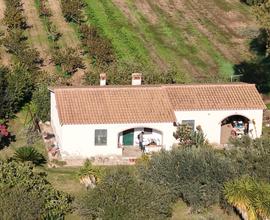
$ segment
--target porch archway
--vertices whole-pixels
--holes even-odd
[[[248,135],[249,131],[249,127],[250,119],[242,115],[230,115],[222,120],[221,123],[221,127],[220,144],[226,144],[228,143],[230,138],[234,138],[241,137],[244,135]]]
[[[163,132],[157,129],[152,128],[148,127],[133,127],[135,128],[130,128],[119,132],[118,137],[118,145],[127,147],[128,146],[137,146],[138,144],[138,137],[137,139],[138,134],[142,131],[144,131],[144,139],[145,145],[159,145],[159,146],[163,144]]]

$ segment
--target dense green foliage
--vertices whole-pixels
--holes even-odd
[[[259,22],[260,26],[259,34],[251,41],[250,45],[250,49],[254,55],[252,59],[247,61],[244,61],[239,64],[235,65],[235,74],[242,74],[242,81],[250,83],[255,83],[259,91],[263,93],[268,93],[270,90],[270,73],[269,69],[270,65],[270,58],[269,56],[270,48],[270,2],[269,0],[253,0],[249,1],[243,1],[252,6],[253,13],[256,17]]]
[[[95,26],[89,26],[85,24],[81,24],[80,29],[81,39],[82,43],[86,49],[86,51],[92,58],[93,65],[94,64],[100,66],[107,65],[114,61],[114,53],[112,49],[111,42],[107,39],[101,36],[98,30]]]
[[[11,188],[7,187],[1,187],[0,190],[0,220],[7,220],[20,219],[35,220],[40,219],[43,203],[44,205],[44,197],[40,196],[38,191],[29,191],[27,187],[21,186],[16,186]]]
[[[171,216],[171,200],[170,196],[165,189],[154,184],[148,183],[140,180],[133,172],[128,170],[128,168],[118,168],[118,169],[111,171],[108,175],[103,178],[96,188],[89,190],[81,200],[80,212],[82,216],[88,219],[120,220],[131,219],[165,219]]]
[[[24,29],[27,27],[25,15],[24,17],[23,13],[22,4],[20,0],[5,0],[6,4],[6,9],[5,9],[3,22],[8,28],[12,29],[16,29],[16,28],[20,29]]]
[[[231,149],[224,152],[228,160],[233,161],[230,163],[234,163],[238,170],[239,174],[247,174],[257,179],[261,179],[266,181],[270,181],[270,141],[268,137],[261,138],[253,140],[248,137],[244,137],[241,139],[235,139],[232,143]]]
[[[84,6],[84,4],[82,0],[61,0],[61,5],[62,11],[66,20],[69,22],[75,22],[79,23],[82,19],[83,18],[82,13],[82,9]]]
[[[242,2],[244,2],[248,5],[255,5],[265,2],[265,0],[242,0]]]
[[[195,209],[205,208],[220,202],[223,196],[222,192],[223,184],[237,174],[235,167],[221,154],[216,152],[212,149],[202,148],[177,148],[169,152],[162,152],[152,157],[148,166],[141,169],[142,174],[146,180],[158,185],[164,185],[168,187],[175,198],[181,198]]]
[[[33,93],[31,103],[32,103],[33,111],[33,112],[38,120],[42,120],[44,122],[49,120],[50,118],[50,96],[48,88],[49,87],[45,84],[39,84],[35,89]]]
[[[14,162],[4,162],[0,161],[0,190],[9,190],[11,194],[1,194],[1,198],[5,197],[3,201],[7,200],[7,204],[10,204],[11,206],[4,205],[0,207],[0,212],[7,216],[15,216],[9,211],[13,209],[18,210],[18,219],[26,219],[24,218],[19,218],[23,215],[30,216],[34,212],[40,213],[39,219],[63,219],[64,216],[71,211],[71,197],[67,194],[54,189],[46,179],[44,173],[38,173],[34,171],[32,167],[26,164]],[[34,206],[24,210],[21,210],[28,204],[32,204],[38,196],[39,197],[36,202]],[[28,197],[30,200],[25,203],[19,203],[19,201],[25,201]],[[23,191],[27,191],[24,198],[22,195]],[[18,196],[18,200],[14,200],[14,196]],[[17,207],[14,205],[18,205]]]
[[[74,48],[67,48],[63,49],[56,49],[52,57],[53,60],[56,65],[60,65],[63,72],[69,75],[73,74],[78,68],[82,68],[84,67],[83,64],[82,59],[78,53]]]
[[[190,125],[186,124],[179,124],[175,133],[174,132],[174,136],[178,141],[179,139],[179,145],[181,145],[185,147],[187,146],[190,147],[190,146],[203,147],[207,145],[205,136],[201,128],[201,126],[197,126],[195,131],[191,130],[193,129]]]
[[[31,162],[35,165],[41,165],[47,162],[44,156],[40,153],[33,147],[19,147],[21,148],[17,148],[15,152],[13,157],[11,158],[13,159],[20,162]]]
[[[32,73],[28,71],[25,65],[18,64],[10,70],[6,68],[1,67],[0,72],[1,94],[0,118],[6,118],[12,117],[15,113],[19,111],[26,101],[30,101],[32,93],[34,84],[34,77]]]

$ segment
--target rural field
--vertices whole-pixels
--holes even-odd
[[[171,69],[177,71],[176,82],[209,81],[226,81],[234,72],[234,65],[242,61],[249,59],[252,55],[249,50],[249,42],[258,33],[258,28],[248,6],[242,4],[237,0],[211,0],[207,1],[189,0],[173,0],[169,1],[163,0],[154,1],[148,0],[143,1],[139,0],[128,1],[122,0],[85,0],[86,5],[83,10],[87,24],[96,26],[102,35],[111,41],[114,53],[116,54],[117,60],[134,63],[164,71]],[[23,8],[28,26],[26,30],[29,43],[32,47],[37,49],[44,61],[42,68],[49,72],[59,72],[59,68],[52,62],[53,49],[56,45],[48,36],[48,20],[60,35],[57,45],[61,48],[73,47],[80,51],[84,49],[79,37],[78,26],[73,22],[66,22],[62,12],[60,0],[51,0],[45,1],[50,13],[49,17],[39,17],[39,7],[42,0],[22,0]],[[80,84],[84,72],[91,71],[93,60],[87,55],[83,55],[83,63],[87,67],[83,70],[79,69],[72,79],[75,84]],[[1,64],[7,64],[12,61],[12,57],[1,48]],[[0,0],[0,18],[4,16],[5,0]]]

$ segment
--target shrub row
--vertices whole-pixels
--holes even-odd
[[[215,204],[219,204],[222,208],[230,208],[224,195],[224,185],[227,187],[225,192],[226,196],[233,197],[228,194],[228,183],[244,176],[249,176],[259,181],[269,182],[270,178],[270,139],[264,138],[254,140],[244,137],[245,138],[232,142],[231,148],[224,150],[215,150],[207,145],[199,146],[183,146],[174,148],[172,151],[163,151],[152,156],[150,160],[143,160],[134,168],[117,168],[112,172],[106,175],[94,189],[87,192],[80,202],[80,211],[81,215],[89,219],[167,219],[172,213],[171,205],[179,199],[183,199],[191,208],[192,211],[202,211]],[[231,205],[234,205],[231,200],[228,200]]]

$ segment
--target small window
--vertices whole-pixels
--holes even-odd
[[[194,131],[195,127],[195,120],[182,120],[182,124],[185,124],[190,126],[193,131]]]
[[[95,132],[95,145],[107,145],[107,130],[105,129],[96,129]]]

